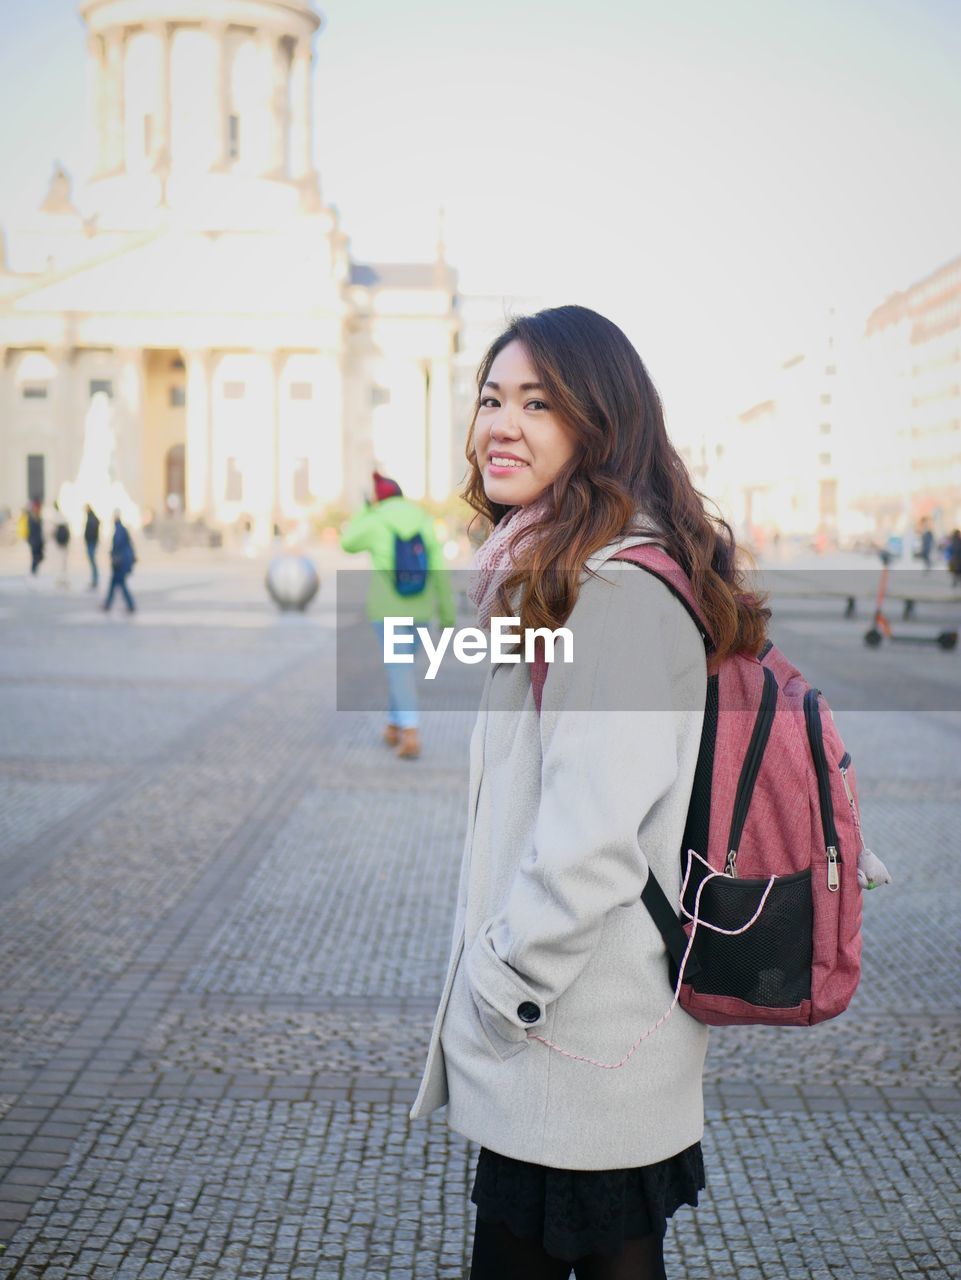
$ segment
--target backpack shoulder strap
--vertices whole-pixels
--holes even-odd
[[[687,576],[673,558],[659,546],[649,543],[624,547],[605,559],[628,561],[647,571],[660,580],[682,604],[702,635],[708,656],[714,651],[714,646]],[[548,672],[543,638],[537,637],[535,641],[535,659],[531,666],[530,678],[536,710],[540,713],[544,683]]]

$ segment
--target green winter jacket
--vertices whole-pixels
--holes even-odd
[[[417,624],[429,622],[437,615],[442,626],[455,626],[456,612],[449,572],[445,565],[440,546],[435,535],[432,518],[413,502],[402,496],[396,495],[364,507],[345,525],[340,534],[340,546],[348,553],[367,551],[371,554],[373,570],[366,600],[367,616],[371,621],[381,621],[387,616],[412,617]],[[418,534],[422,536],[428,556],[428,581],[424,591],[418,595],[401,596],[393,585],[395,533],[406,539]]]

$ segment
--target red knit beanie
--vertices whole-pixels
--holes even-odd
[[[402,492],[400,486],[393,480],[374,470],[373,477],[375,500],[380,501],[392,496],[402,496]]]

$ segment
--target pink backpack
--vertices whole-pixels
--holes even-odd
[[[856,776],[826,700],[770,641],[756,658],[736,654],[711,668],[713,647],[686,574],[660,546],[647,544],[625,548],[611,558],[635,563],[663,581],[696,621],[708,651],[708,681],[702,736],[681,852],[680,916],[651,873],[642,897],[667,946],[677,1001],[693,1017],[706,1024],[810,1025],[835,1017],[849,1005],[860,976],[862,892],[857,881],[858,855],[862,848]],[[538,714],[547,666],[541,653],[530,672]]]

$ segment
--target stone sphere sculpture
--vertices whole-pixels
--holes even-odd
[[[304,611],[319,590],[320,582],[316,568],[311,559],[304,555],[294,554],[284,554],[273,559],[269,565],[266,577],[266,587],[271,597],[282,611]]]

